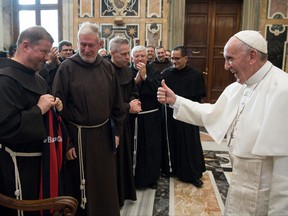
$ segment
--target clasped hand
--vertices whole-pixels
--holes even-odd
[[[145,64],[141,62],[140,62],[134,67],[139,70],[138,71],[138,72],[135,79],[136,83],[138,83],[145,80],[147,75],[146,70],[146,64]]]
[[[63,104],[61,100],[57,97],[53,97],[55,96],[48,94],[44,94],[46,95],[41,95],[38,101],[37,105],[40,109],[42,114],[44,114],[53,106],[55,106],[56,110],[60,112],[63,108]]]
[[[130,107],[129,112],[131,113],[135,113],[133,114],[138,113],[142,111],[141,105],[141,101],[140,103],[139,99],[135,99],[129,102],[131,103],[129,103]]]

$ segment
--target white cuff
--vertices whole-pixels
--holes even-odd
[[[176,99],[173,105],[170,105],[168,106],[174,109],[178,109],[180,105],[180,102],[178,98],[179,98],[177,94],[176,97]]]

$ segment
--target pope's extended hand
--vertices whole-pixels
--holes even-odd
[[[162,80],[161,83],[161,87],[158,88],[157,94],[157,98],[160,103],[164,104],[168,104],[173,105],[175,103],[176,99],[176,94],[165,84],[165,80]]]

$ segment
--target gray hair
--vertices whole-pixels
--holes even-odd
[[[50,34],[46,31],[46,29],[41,26],[34,26],[29,28],[28,28],[20,33],[20,34],[17,40],[17,48],[25,39],[29,40],[30,43],[34,45],[36,45],[42,40],[47,40],[53,44],[54,40]]]
[[[126,44],[130,45],[129,44],[129,42],[126,38],[118,36],[110,40],[109,45],[109,47],[110,51],[119,52],[119,45]]]
[[[79,41],[80,35],[87,34],[94,34],[96,35],[98,39],[98,43],[101,43],[101,31],[99,29],[98,25],[94,23],[87,22],[83,22],[78,31],[77,37]]]
[[[140,45],[138,46],[133,47],[132,51],[131,49],[131,57],[133,57],[135,52],[144,51],[145,51],[145,52],[147,56],[147,51],[145,46],[143,46]]]
[[[98,54],[99,53],[103,51],[107,51],[106,52],[108,51],[104,48],[102,48],[98,50]]]
[[[236,47],[245,53],[247,53],[251,51],[251,50],[255,50],[258,54],[260,61],[266,61],[268,59],[268,55],[252,47],[240,40],[239,41],[237,44],[238,47]]]

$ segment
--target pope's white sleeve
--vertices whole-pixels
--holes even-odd
[[[273,215],[281,216],[288,215],[288,171],[287,167],[288,161],[288,157],[286,156],[284,157],[274,157],[272,180],[271,188],[269,202],[269,208],[268,215],[275,216]]]
[[[174,109],[173,113],[173,117],[178,120],[191,124],[197,125],[199,126],[203,126],[202,115],[200,107],[201,107],[201,104],[197,102],[194,102],[190,100],[180,96],[177,96],[174,105],[171,107]],[[204,110],[204,106],[202,109]]]

